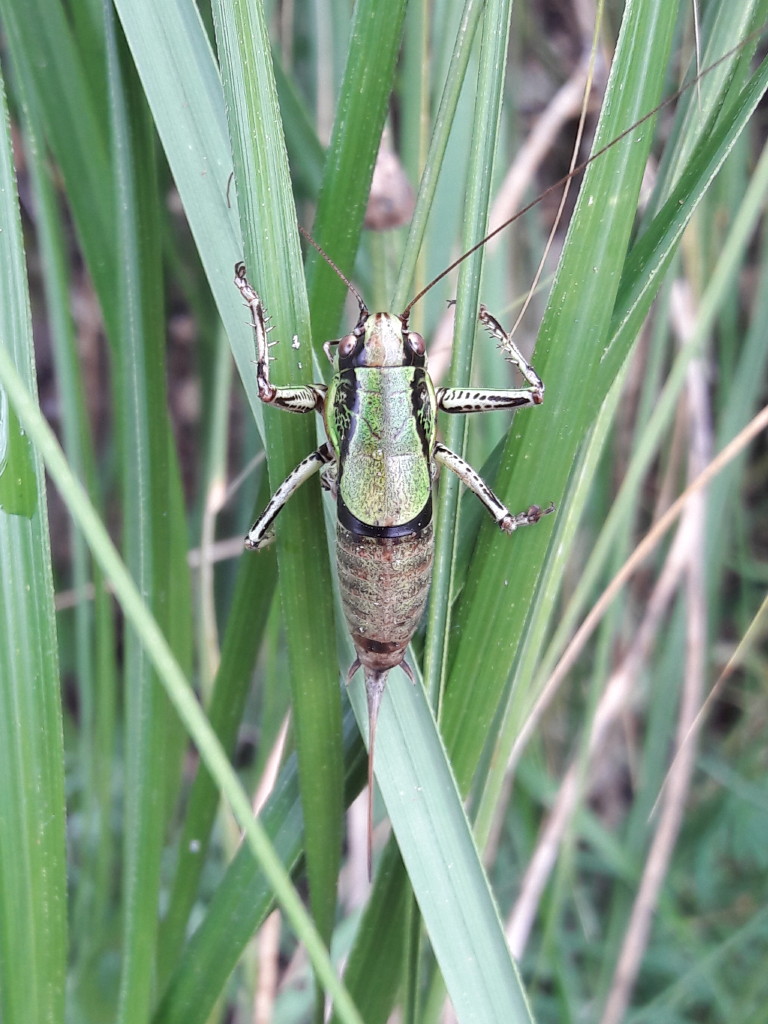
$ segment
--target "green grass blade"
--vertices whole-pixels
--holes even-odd
[[[345,273],[350,274],[354,264],[375,161],[384,125],[388,102],[393,86],[406,6],[403,0],[383,4],[374,0],[360,0],[354,7],[348,52],[313,230],[314,237]],[[307,285],[314,337],[318,343],[335,337],[346,291],[343,281],[312,251],[307,259]]]
[[[222,648],[220,664],[214,683],[212,697],[207,709],[210,722],[225,750],[233,751],[248,694],[254,665],[263,637],[263,632],[276,586],[276,553],[268,550],[258,559],[243,559],[240,566]],[[204,867],[219,796],[215,783],[204,765],[200,765],[189,795],[187,812],[178,846],[178,863],[168,909],[161,930],[161,980],[165,983],[178,959]],[[268,500],[267,487],[260,490],[264,501]],[[210,972],[205,975],[211,981]]]
[[[627,260],[620,291],[617,297],[610,342],[600,372],[610,379],[615,373],[618,362],[625,357],[629,338],[633,337],[649,308],[657,287],[659,274],[668,264],[683,231],[706,190],[711,184],[739,135],[743,131],[766,90],[768,79],[768,62],[764,61],[747,85],[739,94],[711,132],[694,151],[675,189],[650,226],[632,250]]]
[[[124,267],[115,289],[122,332],[117,349],[123,474],[124,540],[126,561],[180,662],[188,673],[191,660],[189,578],[186,563],[186,527],[179,491],[179,475],[166,410],[161,254],[152,128],[134,70],[115,35],[115,24],[109,11],[107,30],[109,53],[110,103],[115,139],[114,157],[118,240]],[[139,638],[129,630],[125,639],[126,729],[124,868],[125,909],[118,1020],[131,1021],[147,1017],[153,1002],[161,860],[171,800],[175,798],[180,775],[183,734]]]
[[[453,127],[477,28],[482,14],[483,5],[477,0],[467,0],[463,10],[445,80],[419,187],[417,199],[409,228],[402,261],[393,298],[394,309],[402,309],[416,290],[416,268],[423,241],[451,131]],[[471,238],[469,245],[477,239]]]
[[[604,356],[594,383],[602,388],[611,386],[663,277],[663,271],[669,268],[671,256],[685,226],[739,134],[745,127],[756,102],[766,87],[765,68],[756,73],[749,85],[740,91],[728,116],[695,147],[672,197],[627,255]],[[531,640],[517,670],[524,679],[533,672],[548,610],[541,605],[530,627]],[[674,392],[682,386],[687,357],[677,365],[673,375],[677,380],[676,388],[665,389],[665,396],[655,402],[660,417],[652,426],[657,429],[665,414],[670,417]],[[583,509],[582,503],[574,503],[570,509],[571,521],[560,537],[561,548],[568,548],[567,535],[572,533]],[[558,563],[552,563],[546,571],[552,593],[557,591]],[[588,492],[586,488],[582,492],[584,501]]]
[[[63,6],[58,0],[38,0],[22,6],[10,0],[3,0],[0,9],[16,73],[23,86],[26,99],[42,123],[66,185],[68,198],[85,256],[98,293],[105,300],[109,296],[118,264],[113,248],[104,244],[114,228],[105,105],[93,91],[93,83],[88,77]],[[112,306],[106,300],[103,304],[105,320],[109,323]]]
[[[390,1019],[398,994],[398,987],[403,974],[402,961],[406,947],[405,934],[408,903],[412,901],[412,891],[407,883],[407,875],[396,843],[393,839],[388,845],[377,868],[376,883],[366,906],[344,973],[345,982],[367,1024],[385,1024]],[[338,1016],[333,1016],[331,1024],[338,1024]]]
[[[399,674],[391,680],[383,706],[381,724],[389,739],[379,765],[379,779],[432,942],[437,952],[455,1006],[474,1020],[532,1020],[506,945],[496,911],[434,723],[422,691]],[[216,895],[205,922],[193,936],[157,1016],[155,1024],[199,1024],[206,1019],[215,992],[231,970],[248,937],[270,909],[271,900],[258,870],[244,850],[238,857]],[[374,900],[379,908],[375,936],[366,929],[364,947],[357,950],[349,983],[355,986],[366,1021],[386,1019],[394,993],[390,987],[388,1000],[368,979],[382,975],[375,967],[385,955],[388,971],[399,970],[398,946],[402,941],[401,918],[394,910],[402,896],[402,876],[384,865]],[[285,773],[265,813],[265,826],[286,800],[293,800],[293,814],[299,814],[289,774]],[[298,854],[299,845],[289,845],[295,828],[287,817],[276,839],[282,856],[290,865]],[[351,684],[359,722],[366,721],[365,699],[360,683]],[[344,747],[348,756],[355,742],[354,732],[346,729]],[[348,798],[359,789],[362,762],[357,758],[356,783]],[[241,904],[243,890],[253,895],[247,913]],[[390,911],[382,915],[382,902]]]
[[[107,825],[111,818],[113,760],[115,755],[116,671],[114,663],[115,635],[112,603],[99,572],[91,560],[84,537],[71,529],[58,543],[72,543],[72,572],[69,581],[75,592],[82,594],[93,584],[93,602],[80,600],[72,613],[74,624],[63,614],[59,629],[60,635],[73,633],[80,729],[68,756],[77,765],[78,793],[72,794],[73,818],[79,825],[71,830],[69,848],[70,882],[73,899],[71,915],[73,991],[77,988],[111,931],[115,865],[115,835]],[[39,124],[26,125],[25,153],[31,173],[44,289],[50,317],[52,347],[61,412],[63,444],[71,464],[97,503],[101,501],[76,334],[68,307],[71,282],[65,231],[47,153],[41,153],[36,142],[42,135]],[[32,119],[35,112],[28,105],[24,113]],[[62,673],[70,672],[69,666],[62,665]]]
[[[258,423],[262,420],[253,367],[253,340],[233,285],[233,266],[244,255],[235,194],[231,189],[227,202],[227,184],[233,168],[221,82],[208,38],[196,7],[190,0],[170,0],[160,5],[147,0],[118,0],[116,6],[152,115],[220,315],[225,326],[244,387]]]
[[[466,204],[463,221],[462,250],[466,251],[487,232],[493,170],[500,118],[511,3],[487,4],[483,21],[473,132],[467,171]],[[449,603],[457,534],[455,527],[459,496],[459,480],[453,473],[444,473],[438,503],[438,529],[436,538],[433,586],[428,613],[428,635],[425,653],[425,682],[433,707],[437,708],[444,679],[444,666],[449,640]],[[459,269],[450,386],[466,386],[470,378],[483,255],[481,250],[464,261]],[[444,423],[444,441],[448,448],[463,456],[465,451],[466,417],[448,416]]]
[[[205,917],[186,946],[154,1020],[155,1024],[203,1024],[208,1020],[218,993],[222,990],[255,930],[261,925],[274,906],[273,890],[261,866],[246,846],[239,850],[212,898]],[[266,832],[272,839],[279,857],[288,870],[294,870],[299,863],[303,847],[302,803],[300,798],[296,754],[288,759],[260,816]],[[346,802],[350,803],[359,793],[365,777],[365,760],[356,721],[349,708],[344,718],[342,747],[346,769]],[[360,1013],[365,1013],[365,995],[358,992],[362,997]],[[242,892],[249,892],[248,904],[243,903]]]
[[[329,943],[335,915],[336,881],[340,862],[342,813],[341,710],[332,608],[330,567],[321,532],[315,526],[323,521],[317,480],[294,496],[280,516],[277,541],[281,599],[288,639],[291,693],[304,809],[307,871],[312,909],[321,933]],[[256,285],[266,302],[279,340],[271,376],[278,382],[300,383],[313,368],[310,358],[299,353],[305,370],[287,340],[295,333],[309,352],[309,322],[295,213],[271,65],[260,56],[270,50],[261,8],[246,4],[223,2],[214,7],[229,109],[232,113],[231,133],[239,202],[245,228],[247,262]],[[273,488],[316,447],[316,417],[288,417],[274,413],[265,424],[270,476]]]
[[[626,522],[630,508],[639,502],[643,480],[653,459],[657,457],[665,435],[669,432],[688,363],[695,356],[725,297],[733,287],[733,278],[749,238],[756,208],[763,202],[765,163],[761,161],[744,198],[743,209],[734,224],[734,230],[722,248],[722,260],[727,262],[725,275],[717,267],[709,279],[707,291],[702,298],[701,325],[684,352],[678,356],[661,392],[654,392],[652,402],[653,416],[637,443],[620,488],[566,612],[561,616],[549,650],[540,662],[539,673],[546,679],[579,617],[584,614],[586,604],[612,548],[616,545],[621,522]],[[662,244],[647,247],[647,235],[643,236],[629,257],[627,265],[643,266],[643,274],[635,278],[634,294],[649,289],[658,261],[671,247],[678,236],[679,224],[675,224],[680,205],[687,207],[692,195],[680,191],[670,206],[672,213]],[[617,299],[618,314],[614,315],[614,327],[626,323],[626,313]],[[735,390],[746,398],[746,408],[754,406],[746,397],[753,391],[746,381]],[[710,152],[723,150],[723,139],[711,139],[704,148]],[[656,262],[637,258],[636,250],[656,251]],[[740,405],[739,421],[742,427],[746,424],[746,410]],[[735,117],[731,122],[733,133],[739,132],[740,128]],[[751,385],[762,375],[748,373]],[[725,432],[729,439],[738,431],[735,427]],[[705,169],[710,165],[708,158],[700,163]],[[705,182],[709,175],[706,169],[701,178]],[[654,231],[657,240],[663,236]]]
[[[0,1016],[8,1024],[32,1020],[57,1024],[63,1019],[67,933],[67,904],[62,727],[51,563],[43,468],[37,453],[28,448],[20,465],[13,449],[0,472],[17,480],[32,468],[35,505],[31,518],[0,509],[0,627],[4,639],[0,645],[0,924]],[[20,217],[9,134],[4,84],[0,76],[0,222],[4,226],[0,236],[0,353],[7,364],[18,366],[19,386],[35,391],[34,361]],[[4,430],[13,387],[5,381],[0,393]]]
[[[519,975],[508,949],[496,908],[444,749],[422,686],[412,685],[402,673],[392,675],[381,707],[378,737],[387,741],[377,744],[377,778],[419,908],[458,1019],[484,1021],[533,1021]],[[362,682],[353,682],[350,694],[359,722],[366,721],[367,711]]]
[[[192,5],[180,3],[159,6],[141,3],[117,5],[179,190],[253,408],[259,410],[252,363],[253,342],[232,283],[232,267],[243,254],[233,192],[232,210],[226,208],[226,186],[231,160],[221,87],[208,44]],[[297,611],[287,627],[295,642],[292,676],[309,694],[308,708],[324,706],[323,716],[314,719],[309,738],[324,736],[325,750],[333,749],[338,732],[334,723],[338,717],[336,654],[327,641],[334,633],[315,612],[324,602],[328,577],[319,555],[311,556],[311,544],[297,542],[303,531],[309,537],[317,517],[318,499],[309,486],[293,500],[280,525],[297,543],[282,547],[282,592],[300,596],[309,580],[314,580],[315,599],[296,600]],[[280,317],[281,301],[290,309],[302,290],[295,280],[282,277],[288,245],[277,244],[273,258],[267,261],[269,277],[259,277],[257,263],[250,262],[278,323],[284,323],[283,336],[289,338],[295,331],[306,338],[301,319],[291,315]],[[315,446],[311,422],[289,423],[273,428],[271,462],[274,477],[283,475]],[[341,775],[334,755],[323,760],[327,771],[315,773],[314,783],[329,793],[339,789],[329,778]],[[339,836],[340,800],[334,797],[338,811],[323,818],[323,835],[331,829]],[[323,856],[336,860],[339,841],[321,843]],[[282,219],[281,231],[295,233],[294,214]],[[275,235],[260,218],[257,228],[275,245]],[[296,380],[295,358],[285,378]],[[282,462],[276,454],[283,437]],[[201,165],[208,169],[205,175],[199,174]],[[289,346],[280,346],[287,358]]]
[[[715,131],[703,132],[699,126],[694,126],[705,138],[686,164],[684,180],[679,183],[673,197],[630,251],[627,257],[611,326],[611,338],[600,368],[601,379],[613,384],[621,360],[626,354],[639,322],[647,312],[652,298],[656,293],[662,273],[684,228],[738,135],[744,129],[758,97],[765,88],[763,76],[758,72],[751,83],[739,96],[732,109]],[[654,420],[661,421],[663,403],[654,399]],[[656,421],[653,425],[659,435],[665,430]],[[609,537],[603,537],[599,542],[603,546],[611,544]],[[734,44],[732,38],[722,41],[727,48]],[[608,522],[614,518],[615,506]],[[637,475],[631,469],[628,476]],[[666,403],[667,413],[672,404]]]

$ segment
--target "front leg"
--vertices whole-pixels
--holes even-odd
[[[434,456],[435,460],[453,471],[459,478],[480,500],[488,510],[499,527],[505,532],[510,534],[521,526],[534,524],[545,515],[555,511],[553,502],[544,509],[536,505],[530,506],[526,511],[514,514],[509,511],[473,467],[458,455],[438,441],[435,447]]]
[[[461,413],[482,412],[538,405],[543,402],[544,384],[534,369],[524,358],[510,336],[506,334],[497,320],[481,304],[479,316],[480,322],[499,343],[499,347],[513,365],[517,367],[529,386],[525,388],[515,389],[476,389],[440,388],[436,390],[437,405],[443,411],[449,413]]]
[[[321,468],[333,462],[335,458],[327,443],[322,446],[303,460],[285,479],[271,497],[267,505],[248,532],[245,539],[245,547],[250,550],[258,550],[267,546],[273,538],[270,528],[279,512],[297,488]]]
[[[298,413],[318,412],[322,414],[327,388],[322,384],[312,384],[295,387],[276,387],[269,379],[269,349],[268,334],[271,328],[267,326],[267,316],[261,298],[247,280],[245,264],[240,262],[235,265],[235,283],[251,313],[251,325],[254,331],[257,354],[257,380],[259,397],[264,402],[285,410]]]

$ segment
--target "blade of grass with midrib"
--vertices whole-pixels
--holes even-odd
[[[299,489],[281,513],[277,526],[279,588],[288,645],[292,704],[305,822],[306,868],[312,909],[320,933],[329,944],[336,910],[336,883],[341,855],[342,802],[341,709],[332,609],[328,597],[331,591],[330,566],[322,535],[314,527],[322,518],[318,480]],[[312,372],[312,361],[287,343],[292,334],[308,349],[309,321],[294,204],[271,63],[260,56],[270,52],[263,12],[256,6],[221,0],[213,7],[228,109],[239,206],[243,220],[248,270],[267,304],[277,340],[271,372],[274,381],[298,384]],[[264,418],[272,490],[316,447],[315,415],[286,417],[278,412]]]
[[[119,339],[115,399],[120,425],[124,547],[128,566],[183,668],[189,673],[191,658],[190,580],[186,562],[187,538],[179,474],[166,405],[164,315],[162,297],[160,217],[153,129],[144,97],[111,8],[105,17],[114,144],[116,231],[123,267],[115,289],[121,335]],[[177,797],[184,735],[139,637],[131,630],[125,630],[125,826],[123,836],[123,935],[118,1020],[126,1022],[147,1018],[153,1004],[161,861],[170,807]]]
[[[32,473],[28,485],[36,500],[31,518],[0,511],[0,620],[3,640],[0,644],[0,914],[0,1017],[7,1022],[35,1021],[57,1024],[64,1019],[64,994],[67,947],[67,898],[62,725],[51,560],[43,467],[39,456],[29,447],[24,462],[3,465],[2,473]],[[21,227],[3,79],[0,75],[0,265],[0,345],[14,363],[31,393],[36,394],[34,359]],[[0,386],[0,405],[5,408],[6,395]]]

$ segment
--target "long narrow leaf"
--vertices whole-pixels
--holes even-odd
[[[305,820],[306,862],[312,909],[321,933],[329,943],[335,915],[335,886],[341,854],[342,795],[341,712],[332,610],[328,598],[331,589],[329,560],[314,525],[322,520],[318,482],[295,495],[279,518],[278,555],[281,600],[287,629],[291,688]],[[259,6],[224,1],[214,7],[229,108],[232,112],[232,138],[236,180],[244,224],[250,270],[269,307],[277,337],[283,339],[272,368],[274,378],[294,385],[302,380],[302,366],[286,339],[295,334],[308,345],[309,325],[293,199],[274,82],[269,62],[260,57],[270,51],[265,22]],[[270,477],[274,489],[316,446],[314,417],[289,417],[286,424],[273,415],[266,424]],[[307,360],[305,374],[313,368]]]
[[[151,124],[132,64],[124,59],[111,10],[107,9],[111,106],[114,137],[117,231],[124,266],[117,287],[119,324],[117,405],[121,414],[121,440],[126,447],[123,458],[124,536],[127,563],[182,665],[189,671],[191,644],[189,594],[184,516],[179,498],[179,475],[166,412],[159,222]],[[147,1016],[152,1005],[162,853],[170,802],[180,774],[183,735],[140,640],[129,630],[126,639],[125,666],[126,694],[126,825],[124,835],[124,884],[126,907],[118,1019],[126,1022]]]
[[[23,433],[10,445],[9,431],[18,431],[18,422],[8,417],[14,386],[5,380],[0,388],[0,443],[3,447],[0,473],[22,485],[23,474],[32,473],[26,485],[36,497],[30,516],[0,510],[0,631],[0,812],[0,1017],[9,1024],[31,1019],[56,1024],[64,1018],[67,904],[62,729],[52,575],[43,465]],[[3,82],[0,76],[0,262],[0,353],[6,365],[18,367],[19,386],[36,392],[32,340],[21,228]],[[18,444],[27,450],[20,459]]]

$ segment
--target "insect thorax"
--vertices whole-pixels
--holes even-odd
[[[435,413],[434,391],[425,370],[418,367],[361,368],[342,371],[331,386],[328,432],[339,461],[338,499],[340,507],[365,526],[376,528],[401,527],[411,522],[417,530],[424,524],[424,512],[431,503],[431,456],[434,443]]]

